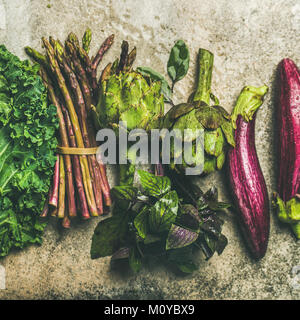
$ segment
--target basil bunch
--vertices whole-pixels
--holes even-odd
[[[199,187],[190,184],[189,190],[185,187],[183,192],[178,185],[176,190],[172,188],[171,178],[164,176],[156,176],[146,171],[139,170],[138,173],[142,191],[134,186],[116,186],[111,190],[116,201],[112,216],[100,222],[96,228],[92,239],[91,258],[95,259],[112,255],[112,261],[127,261],[133,271],[137,272],[148,259],[157,259],[169,265],[175,265],[181,272],[190,273],[198,268],[194,258],[194,252],[201,249],[208,260],[216,252],[220,255],[227,244],[227,238],[221,233],[223,221],[217,213],[230,206],[225,203],[220,203],[217,199],[217,191],[214,187],[204,194]],[[177,184],[174,179],[174,187]]]

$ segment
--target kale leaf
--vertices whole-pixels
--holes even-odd
[[[47,104],[47,92],[38,74],[39,66],[30,64],[28,60],[22,61],[7,50],[5,46],[1,44],[0,49],[0,256],[6,256],[13,247],[21,248],[30,243],[41,243],[45,223],[40,222],[38,216],[42,209],[46,199],[56,159],[55,152],[57,145],[56,132],[58,127],[58,123],[55,106]]]

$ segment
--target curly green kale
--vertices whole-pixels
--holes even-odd
[[[41,243],[45,223],[41,223],[38,218],[47,197],[54,165],[56,160],[55,151],[57,144],[56,134],[58,123],[55,106],[47,104],[47,92],[38,74],[39,66],[30,64],[28,60],[22,61],[7,50],[5,46],[1,44],[0,49],[0,256],[6,256],[13,247],[21,248],[30,243]]]

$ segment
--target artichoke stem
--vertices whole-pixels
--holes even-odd
[[[211,90],[212,72],[213,68],[214,56],[210,51],[200,48],[199,50],[198,57],[198,73],[197,86],[196,91],[194,97],[194,101],[202,101],[209,105],[210,99]]]

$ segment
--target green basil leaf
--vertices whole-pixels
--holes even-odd
[[[190,246],[186,247],[177,249],[169,250],[167,254],[167,258],[169,262],[170,262],[174,265],[181,271],[185,273],[191,273],[197,270],[198,268],[196,264],[195,264],[193,260],[192,247]]]
[[[196,241],[198,237],[198,233],[174,224],[172,224],[171,229],[170,229],[166,243],[166,250],[180,248],[185,247],[191,244],[195,241]]]
[[[180,40],[178,40],[175,44],[171,51],[167,66],[167,70],[169,75],[173,82],[176,82],[180,80],[187,74],[189,67],[189,51],[184,41]]]
[[[129,254],[129,264],[132,271],[136,273],[141,269],[142,265],[142,260],[140,254],[137,249],[138,248],[131,248]]]
[[[153,196],[158,198],[171,190],[171,182],[169,178],[165,176],[155,176],[155,175],[143,170],[138,170],[139,178],[140,178],[140,182],[144,190],[148,195]]]
[[[150,210],[149,221],[149,226],[151,231],[155,233],[164,231],[168,230],[175,221],[177,216],[178,208],[178,204],[179,200],[176,191],[171,191],[165,195],[159,200],[155,204]]]
[[[161,83],[161,91],[164,96],[165,96],[166,100],[169,100],[172,96],[172,92],[170,87],[164,76],[149,67],[138,67],[137,70],[140,73],[144,76],[149,77],[151,80],[156,81],[160,81]]]
[[[100,221],[95,230],[92,238],[92,242],[90,254],[91,254],[91,259],[96,259],[102,257],[110,256],[114,254],[120,247],[123,243],[126,235],[128,231],[128,219],[129,219],[127,214],[119,214],[101,221]]]
[[[113,196],[120,200],[125,200],[134,201],[136,198],[138,191],[138,189],[132,186],[123,185],[121,186],[117,186],[113,187],[111,191]]]
[[[157,235],[149,234],[147,234],[144,240],[144,244],[147,245],[159,242],[161,241],[161,237]]]
[[[149,208],[148,206],[144,206],[140,213],[135,217],[134,221],[134,225],[137,230],[140,237],[144,239],[145,239],[146,236],[149,228],[148,224]]]
[[[176,264],[180,271],[182,271],[184,273],[192,273],[198,269],[198,267],[194,262],[190,262],[190,261],[185,262],[181,261],[183,262],[177,262]]]

